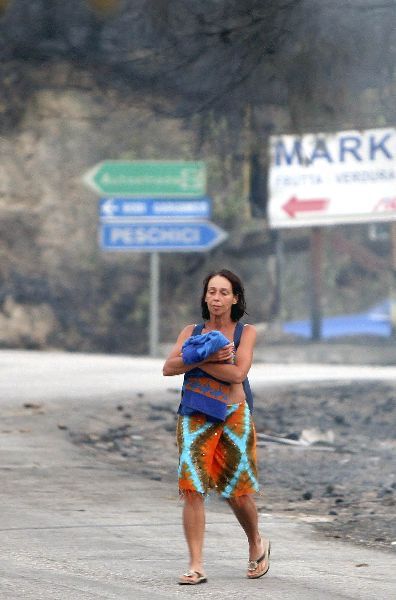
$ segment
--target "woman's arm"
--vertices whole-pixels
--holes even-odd
[[[183,329],[179,335],[175,345],[166,360],[163,367],[163,376],[171,376],[185,373],[197,367],[201,367],[209,361],[215,361],[213,362],[230,360],[232,356],[232,345],[231,343],[223,348],[212,354],[207,358],[200,362],[188,365],[184,363],[181,354],[183,344],[192,334],[195,325],[189,325]]]
[[[174,346],[171,351],[166,360],[163,367],[163,376],[169,376],[182,374],[195,367],[197,365],[186,365],[184,364],[181,356],[181,352],[183,344],[192,334],[195,325],[188,325],[181,331]]]
[[[199,367],[204,371],[210,375],[217,378],[230,383],[242,383],[247,376],[252,363],[253,355],[253,351],[256,339],[256,329],[251,325],[245,325],[243,330],[238,349],[236,353],[234,364],[221,364],[218,362],[205,362]]]
[[[210,362],[216,363],[218,361],[223,362],[231,359],[232,355],[232,345],[231,343],[211,355],[201,362],[187,365],[184,363],[181,355],[183,343],[191,336],[194,329],[194,325],[189,325],[183,329],[179,335],[175,345],[166,360],[163,367],[163,376],[171,376],[185,373],[197,367],[201,368]]]

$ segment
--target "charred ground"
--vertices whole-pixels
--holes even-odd
[[[326,535],[351,541],[391,549],[396,538],[396,483],[395,460],[396,439],[394,434],[396,385],[391,384],[350,382],[345,384],[293,385],[255,390],[255,419],[259,440],[259,462],[262,493],[257,500],[261,512],[285,513],[311,522]],[[74,441],[85,446],[102,460],[113,460],[132,474],[175,483],[175,497],[177,453],[174,434],[179,390],[169,388],[162,400],[143,394],[109,406],[81,431],[71,433]],[[302,446],[302,435],[304,431],[318,440]],[[267,441],[264,436],[274,436],[278,441]],[[321,441],[321,436],[333,441]]]

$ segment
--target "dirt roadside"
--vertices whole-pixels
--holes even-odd
[[[259,510],[266,513],[280,514],[285,513],[297,519],[310,522],[325,535],[391,551],[396,549],[396,440],[395,436],[396,410],[396,384],[346,382],[341,384],[296,384],[255,390],[255,419],[259,442],[259,464],[262,493],[258,498]],[[179,390],[168,387],[163,399],[141,393],[102,406],[93,421],[81,423],[79,430],[69,431],[72,441],[83,446],[100,460],[113,462],[132,473],[155,480],[172,481],[176,484],[177,451],[174,437]]]

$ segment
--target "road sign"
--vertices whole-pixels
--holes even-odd
[[[206,191],[206,171],[205,162],[179,161],[105,161],[99,163],[86,173],[83,181],[96,192],[106,196],[145,197],[202,197]]]
[[[211,214],[211,199],[206,197],[202,198],[173,199],[175,198],[117,198],[110,197],[108,198],[101,198],[99,202],[99,215],[102,220],[131,218],[135,217],[172,218],[187,218],[202,219],[209,218]]]
[[[273,136],[270,145],[271,159],[269,177],[269,220],[271,227],[293,227],[387,221],[396,220],[396,129],[374,129],[363,131],[348,131],[331,134],[309,134],[301,136]]]
[[[207,251],[221,243],[228,237],[227,233],[211,222],[202,221],[172,222],[147,220],[129,223],[121,222],[105,222],[101,223],[100,243],[103,250],[129,250],[149,252],[200,252]]]

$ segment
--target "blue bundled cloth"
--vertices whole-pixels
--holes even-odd
[[[185,416],[195,414],[198,412],[202,413],[212,420],[217,421],[224,421],[227,410],[227,403],[229,392],[230,384],[219,380],[207,374],[199,368],[195,368],[185,374],[182,396],[182,400],[178,413]],[[218,350],[231,343],[220,331],[214,330],[205,334],[195,335],[188,338],[182,346],[182,354],[183,362],[188,365],[200,362]]]
[[[219,331],[214,330],[207,333],[199,335],[191,336],[185,341],[182,347],[182,356],[184,364],[188,365],[200,362],[205,359],[211,354],[219,350],[231,342]]]

